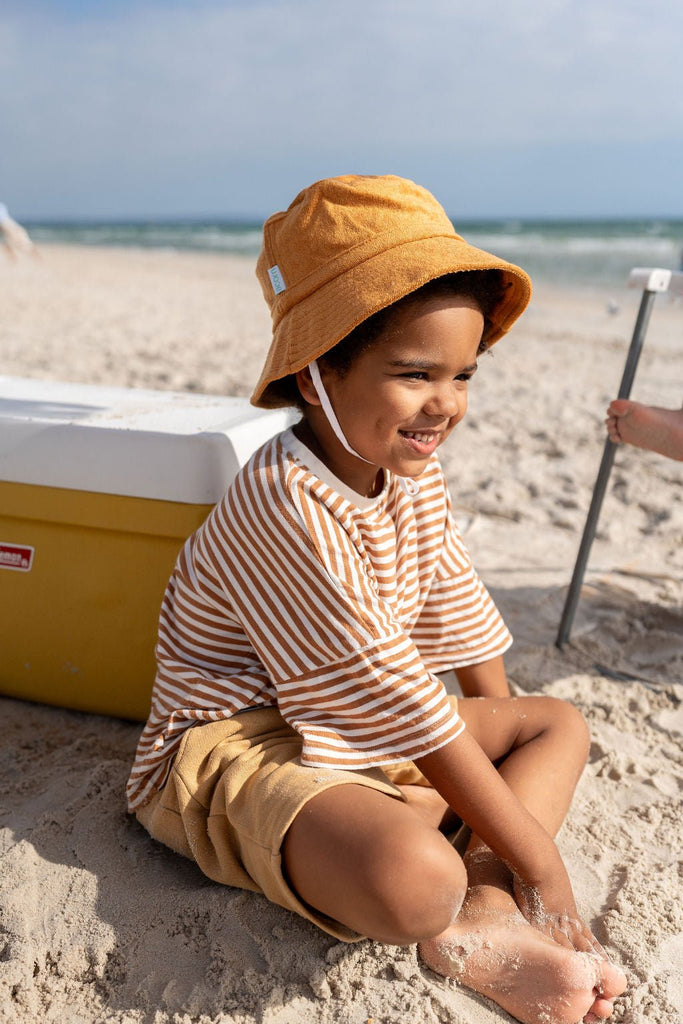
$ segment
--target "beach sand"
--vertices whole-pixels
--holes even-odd
[[[631,983],[611,1018],[623,1024],[675,1024],[683,1004],[683,895],[677,860],[680,851],[683,708],[683,465],[636,449],[619,448],[570,643],[562,653],[553,645],[602,451],[604,410],[618,389],[639,295],[539,286],[525,319],[482,362],[470,396],[470,413],[442,452],[454,506],[475,563],[517,638],[506,660],[515,692],[543,692],[572,700],[585,712],[592,734],[591,756],[560,839],[582,912]],[[10,1022],[192,1024],[489,1024],[511,1020],[492,1004],[422,968],[413,948],[337,943],[300,919],[252,894],[213,885],[189,862],[156,845],[125,811],[123,792],[140,725],[2,698],[1,791],[0,1020]],[[50,246],[40,260],[0,261],[2,327],[0,374],[247,396],[268,345],[269,321],[249,259],[226,256]],[[657,300],[632,397],[678,407],[683,395],[683,307],[665,299]],[[609,299],[617,299],[619,312],[608,313]]]

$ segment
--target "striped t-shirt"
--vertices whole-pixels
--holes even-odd
[[[452,516],[446,483],[436,456],[431,459],[414,494],[386,470],[382,492],[370,500],[348,489],[288,429],[258,450],[236,478],[228,492],[181,551],[163,600],[156,653],[158,666],[149,718],[141,736],[128,786],[129,808],[141,807],[164,783],[184,730],[195,724],[225,719],[250,707],[277,706],[284,719],[302,736],[302,765],[359,770],[412,759],[445,745],[465,728],[436,673],[488,660],[506,650],[512,640],[491,599],[472,566]]]

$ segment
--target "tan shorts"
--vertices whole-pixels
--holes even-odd
[[[269,900],[301,915],[342,941],[355,941],[361,937],[343,925],[311,909],[299,899],[283,874],[281,849],[285,835],[295,817],[312,797],[331,787],[348,784],[363,785],[404,801],[399,785],[430,785],[412,761],[361,771],[317,769],[300,765],[301,737],[289,727],[275,708],[246,711],[228,720],[193,726],[185,732],[164,789],[137,811],[138,819],[154,838],[196,862],[208,877],[221,883],[264,894]]]

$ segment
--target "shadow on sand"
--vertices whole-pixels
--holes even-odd
[[[193,864],[154,843],[124,808],[124,788],[140,729],[140,725],[6,699],[3,703],[2,795],[3,860],[13,888],[3,887],[0,941],[0,980],[21,1013],[73,1024],[116,1021],[156,1024],[161,1020],[212,1020],[277,1021],[279,1008],[296,1004],[307,1019],[315,1020],[316,999],[330,997],[324,971],[358,954],[359,947],[341,946],[302,920],[259,897],[210,883]],[[509,656],[510,676],[521,690],[532,691],[556,679],[583,672],[638,678],[657,686],[683,679],[683,621],[678,610],[639,600],[623,588],[587,586],[581,603],[571,644],[561,653],[554,644],[565,591],[558,587],[492,587],[493,595],[517,639]],[[347,1002],[347,1020],[365,1024],[363,1004]],[[73,1008],[73,993],[79,989],[78,1005],[91,1004],[86,1017]],[[310,963],[320,964],[321,976],[312,978]]]

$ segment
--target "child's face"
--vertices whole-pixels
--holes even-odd
[[[435,298],[402,307],[392,318],[383,334],[362,354],[356,358],[348,372],[342,377],[330,370],[323,372],[323,381],[342,429],[351,446],[372,464],[367,465],[348,453],[326,429],[315,431],[317,439],[337,476],[359,493],[370,493],[379,468],[385,468],[400,476],[419,477],[426,467],[430,457],[466,413],[468,382],[476,370],[477,353],[483,332],[484,318],[477,304],[469,298],[455,296]]]

